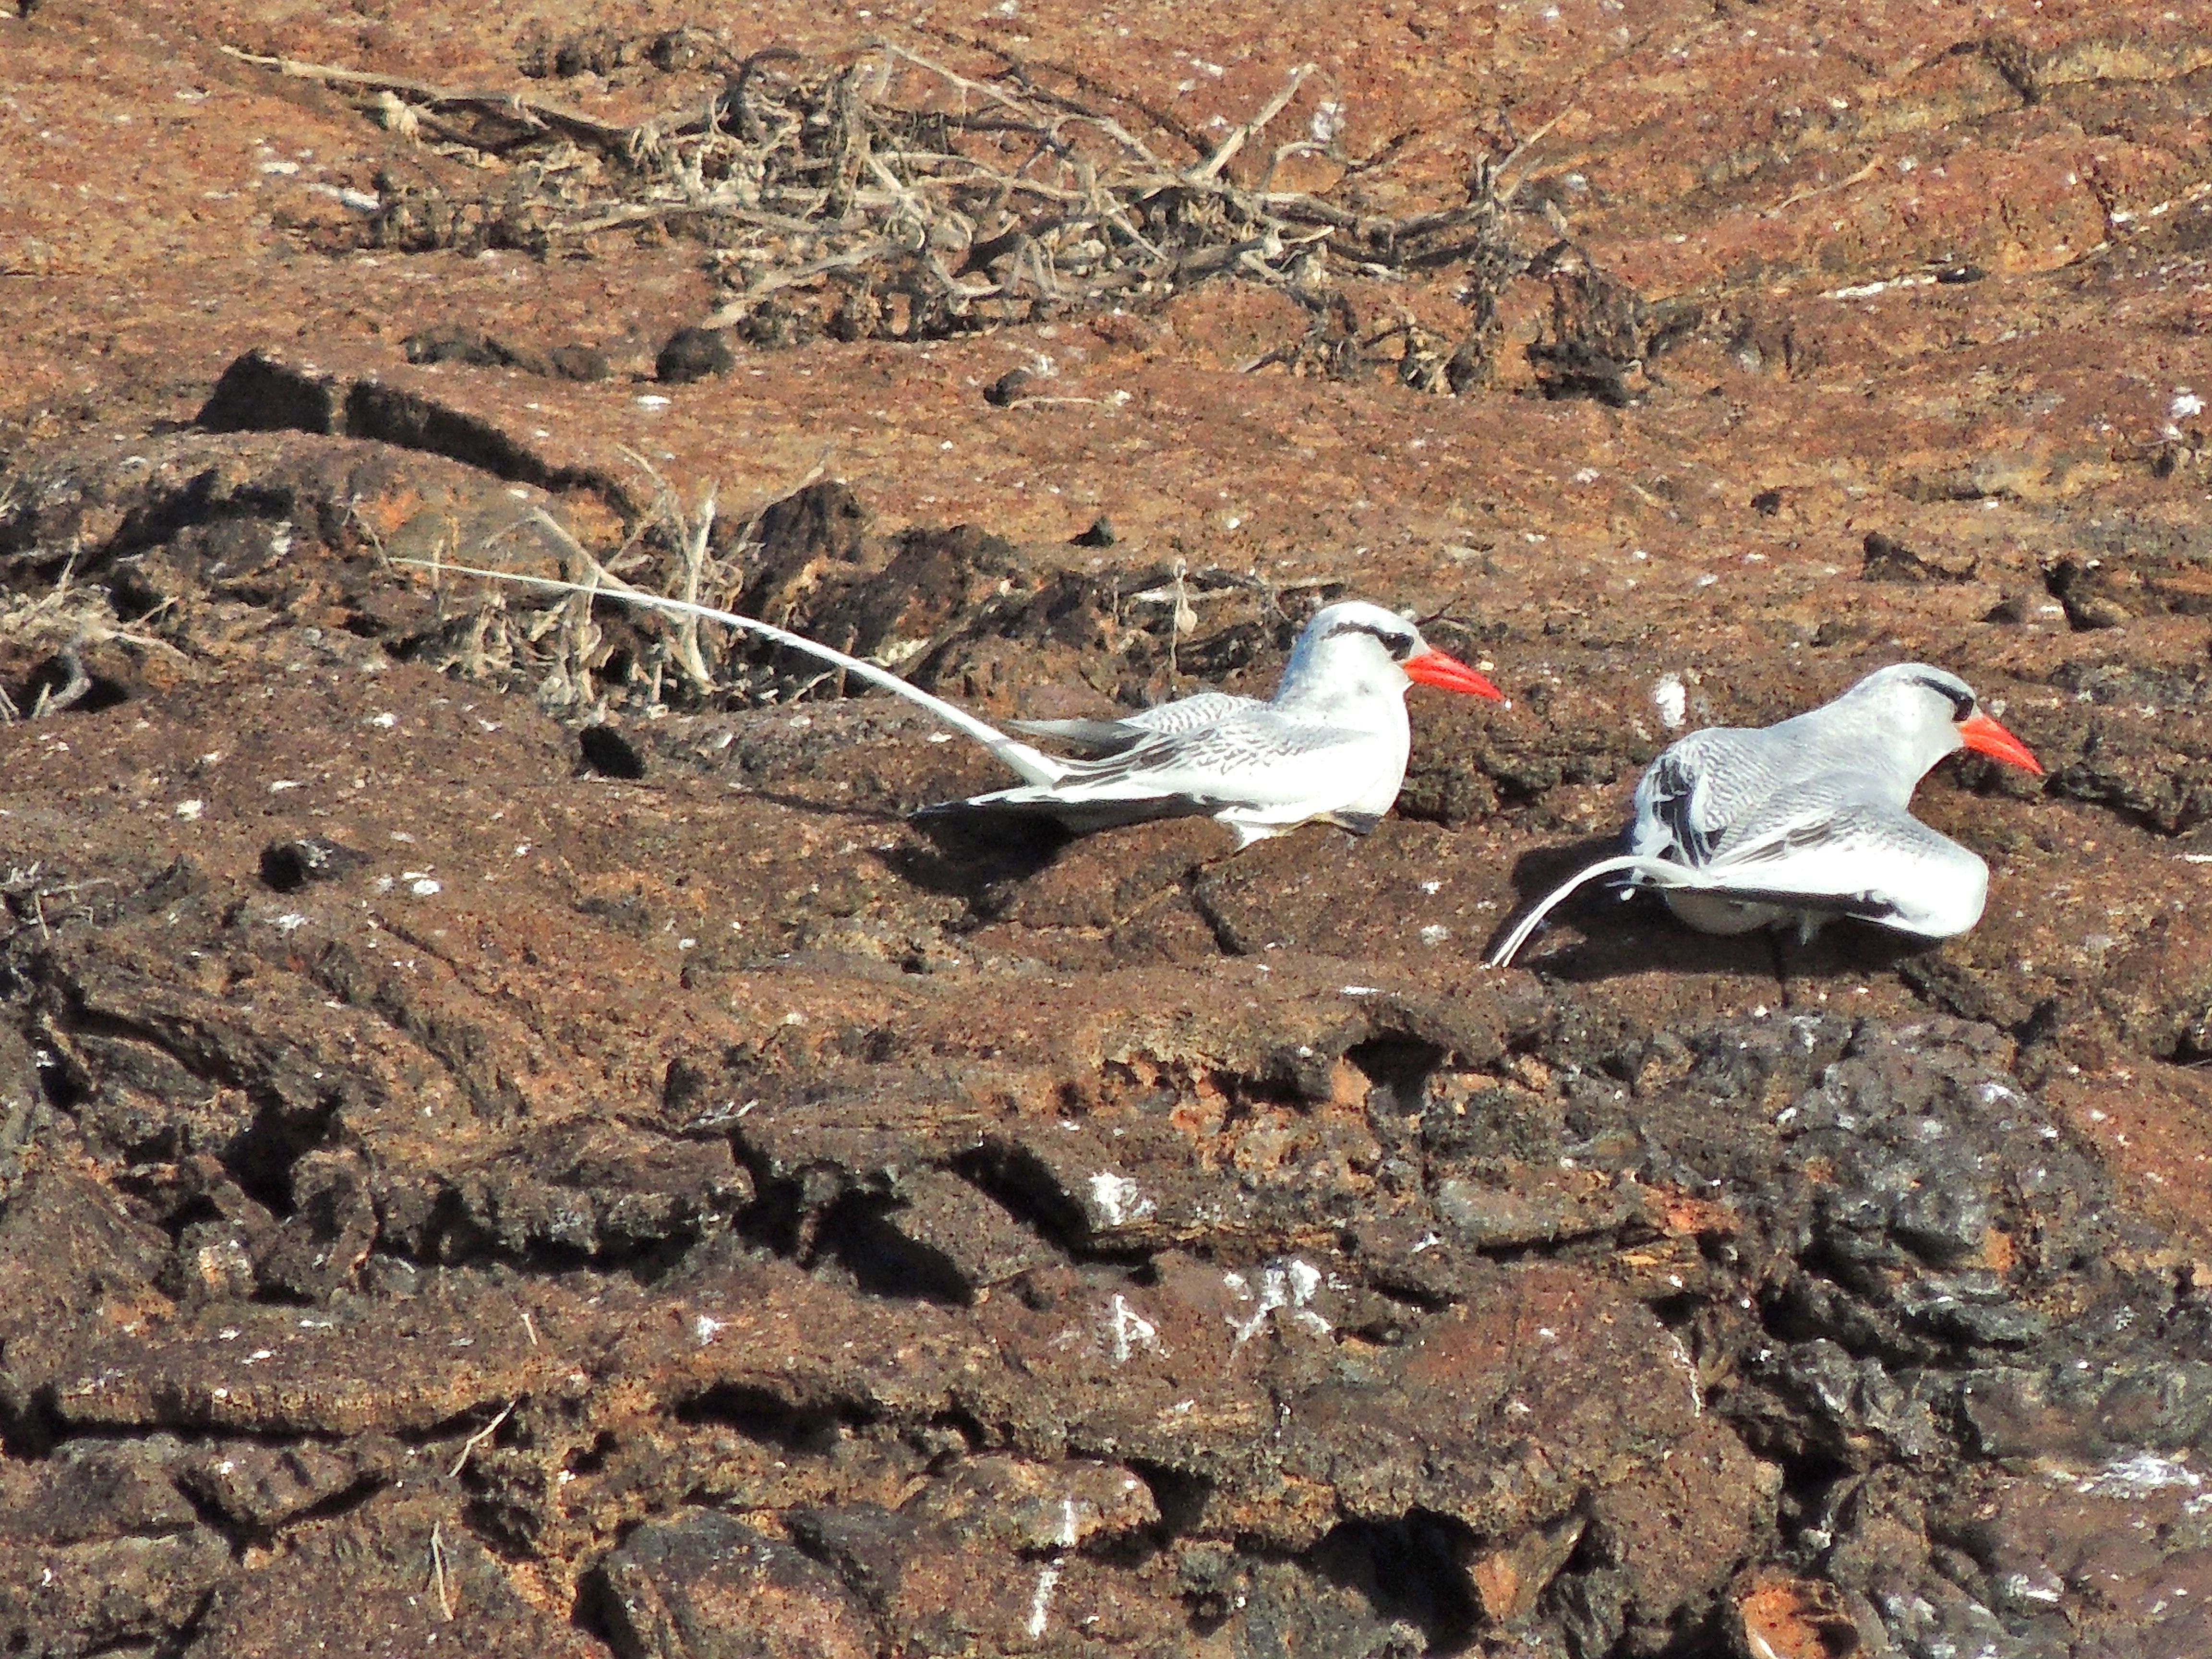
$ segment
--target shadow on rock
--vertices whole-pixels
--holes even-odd
[[[1075,837],[1050,819],[1042,817],[955,810],[905,820],[909,827],[929,843],[927,847],[909,843],[878,853],[879,860],[902,879],[927,892],[960,898],[982,908],[991,908],[994,894],[1008,884],[1025,882],[1051,866]]]
[[[750,792],[755,799],[782,809],[811,817],[893,824],[906,822],[903,814],[875,804],[828,801],[811,795],[755,788]]]

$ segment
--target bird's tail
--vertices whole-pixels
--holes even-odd
[[[1068,765],[1007,734],[954,705],[920,690],[884,668],[756,618],[631,588],[610,577],[593,586],[513,572],[397,557],[392,562],[532,587],[541,591],[602,596],[649,611],[715,621],[830,664],[920,706],[946,725],[982,745],[1029,784],[1048,789],[1064,781],[1069,772]]]
[[[1622,854],[1603,860],[1587,866],[1545,896],[1508,936],[1489,959],[1491,967],[1505,967],[1553,910],[1589,881],[1611,874],[1632,873],[1661,886],[1692,887],[1705,884],[1695,870],[1678,863],[1646,854]]]

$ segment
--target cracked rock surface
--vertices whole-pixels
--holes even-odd
[[[1006,1656],[2170,1659],[2212,1649],[2212,470],[2211,45],[2188,8],[2055,1],[2010,18],[1899,4],[1219,7],[688,9],[673,0],[333,12],[235,0],[51,1],[0,21],[0,1651],[76,1655]],[[807,289],[851,327],[763,306],[660,364],[753,270],[685,213],[558,236],[533,204],[620,167],[592,136],[708,106],[772,48],[865,68],[876,37],[956,68],[1115,105],[1188,169],[1309,63],[1273,124],[1218,170],[1346,200],[1340,247],[1090,305],[1024,275],[1026,319],[920,321],[919,293]],[[1008,781],[915,710],[705,631],[417,571],[397,558],[556,571],[552,524],[637,581],[667,582],[692,528],[710,597],[875,658],[994,719],[1089,715],[1210,684],[1263,695],[1313,605],[1351,593],[1404,607],[1507,690],[1508,706],[1413,693],[1413,761],[1398,810],[1365,839],[1315,826],[1232,855],[1226,831],[1189,819],[1080,839],[909,822],[908,809]],[[1503,973],[1480,963],[1510,917],[1613,836],[1639,769],[1689,725],[1770,721],[1906,658],[1956,669],[2045,762],[2040,781],[1964,757],[1929,777],[1917,810],[1992,866],[1981,927],[1933,948],[1841,925],[1811,942],[1687,934],[1656,903],[1585,892]],[[1395,264],[1375,226],[1450,207],[1516,149],[1497,241]],[[424,88],[520,94],[567,114],[505,151]],[[375,77],[280,74],[240,52]]]

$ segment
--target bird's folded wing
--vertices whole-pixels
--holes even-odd
[[[1030,735],[1049,738],[1093,757],[1117,756],[1155,734],[1125,720],[1080,719],[1006,720],[1006,726]]]
[[[1214,691],[1206,691],[1147,708],[1123,718],[1121,723],[1150,732],[1165,734],[1194,732],[1237,719],[1255,718],[1264,720],[1276,717],[1267,704],[1254,698]]]
[[[1116,718],[1007,721],[1007,725],[1025,733],[1049,737],[1097,757],[1111,757],[1156,736],[1193,733],[1231,719],[1266,712],[1266,705],[1253,699],[1218,692],[1204,692]]]
[[[1373,738],[1370,733],[1285,719],[1261,711],[1192,733],[1163,732],[1110,757],[1071,763],[1067,775],[1052,787],[1065,799],[1124,798],[1137,795],[1182,796],[1227,805],[1295,805],[1322,797],[1342,798],[1344,768]]]
[[[1889,891],[1903,874],[1942,868],[1971,853],[1907,814],[1863,805],[1844,805],[1803,814],[1727,848],[1698,870],[1699,889],[1747,901],[1802,905],[1875,920],[1897,908]]]

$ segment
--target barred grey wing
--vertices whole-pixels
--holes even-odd
[[[1121,786],[1156,787],[1164,793],[1193,793],[1219,801],[1247,799],[1238,782],[1267,781],[1271,797],[1290,776],[1304,777],[1306,769],[1299,764],[1335,750],[1359,750],[1368,741],[1364,733],[1287,719],[1264,709],[1190,733],[1167,731],[1110,757],[1073,763],[1061,788],[1087,793]]]
[[[1112,719],[1076,719],[1007,721],[1008,726],[1024,733],[1048,737],[1098,758],[1117,756],[1152,737],[1194,732],[1267,707],[1253,699],[1207,691]]]
[[[1011,728],[1030,735],[1048,738],[1092,757],[1115,756],[1146,739],[1152,734],[1126,720],[1079,719],[1010,720],[1004,723]]]

